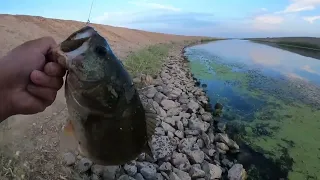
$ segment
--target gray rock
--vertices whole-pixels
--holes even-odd
[[[169,93],[168,98],[173,99],[175,99],[181,95],[182,91],[182,90],[178,88],[175,88]]]
[[[145,153],[142,153],[138,156],[137,160],[140,161],[144,161],[146,157]],[[164,130],[163,129],[163,131],[164,131]]]
[[[184,118],[183,117],[182,122],[185,128],[186,127],[187,127],[189,123],[188,119]]]
[[[187,163],[185,164],[180,164],[178,167],[178,169],[183,171],[188,172],[190,170],[191,166],[192,165]]]
[[[159,113],[158,114],[162,117],[167,117],[167,114],[165,110],[163,110],[160,106],[159,109]]]
[[[188,104],[189,102],[189,100],[187,96],[181,96],[178,101],[182,104]]]
[[[165,133],[165,130],[161,127],[156,127],[155,130],[155,134],[158,135],[163,135],[164,137]]]
[[[198,139],[197,142],[198,145],[200,149],[204,147],[204,141],[202,139]]]
[[[157,92],[154,97],[154,101],[158,102],[157,103],[161,104],[161,101],[167,97],[162,93],[161,92]],[[162,86],[157,86],[160,87]]]
[[[167,134],[169,138],[174,138],[174,134],[170,131],[168,131]]]
[[[169,180],[169,175],[165,172],[160,172],[165,179],[168,180]]]
[[[171,160],[172,164],[176,167],[178,167],[182,164],[190,165],[190,163],[186,155],[182,153],[180,153],[174,152],[171,159],[173,160]]]
[[[209,136],[205,133],[203,133],[205,132],[201,133],[201,137],[204,142],[205,146],[208,148],[211,143]]]
[[[177,120],[176,125],[178,129],[178,130],[183,131],[184,131],[184,126],[182,122],[183,121],[178,121]]]
[[[219,152],[221,154],[226,154],[226,151],[223,150],[219,148],[216,148],[217,152]]]
[[[201,107],[200,108],[199,113],[202,115],[206,113],[204,109]]]
[[[165,122],[162,122],[161,125],[166,132],[170,131],[170,132],[174,133],[176,131],[175,128],[172,127],[172,126]]]
[[[135,179],[127,175],[122,175],[117,179],[120,180],[135,180]]]
[[[156,159],[160,159],[165,158],[168,156],[172,156],[171,155],[176,147],[170,140],[168,136],[153,136],[151,142],[151,148],[154,155]]]
[[[234,164],[230,170],[229,168],[228,174],[228,178],[231,180],[241,180],[245,179],[246,175],[246,172],[244,168],[243,169],[243,165],[239,164]]]
[[[207,148],[203,149],[204,153],[211,157],[214,156],[215,151],[216,152],[213,148],[207,149],[205,149]]]
[[[161,101],[161,104],[165,110],[167,110],[177,107],[176,103],[174,101],[165,99]]]
[[[212,115],[209,113],[206,113],[202,114],[201,118],[202,116],[202,120],[209,122],[213,120]]]
[[[199,108],[200,107],[198,103],[193,100],[190,100],[189,104],[188,102],[188,108],[190,109],[194,112],[196,112]]]
[[[173,172],[171,172],[169,176],[169,180],[181,180],[178,176],[178,175]]]
[[[195,164],[201,164],[204,160],[204,152],[200,150],[195,150],[193,151],[188,151],[186,152],[188,157],[189,157],[191,162]]]
[[[185,134],[188,135],[196,136],[200,134],[200,131],[198,130],[191,130],[187,129],[186,131],[185,129]]]
[[[185,152],[191,150],[192,147],[195,143],[197,139],[196,137],[192,138],[186,138],[181,140],[178,146],[178,147],[181,152]]]
[[[225,132],[226,128],[226,124],[222,122],[219,122],[217,125],[217,127],[220,133],[221,132]]]
[[[178,177],[182,180],[191,180],[191,178],[189,174],[176,168],[173,168],[173,172],[176,174],[177,174]]]
[[[215,141],[222,142],[226,144],[228,144],[230,140],[227,134],[219,133],[215,136]]]
[[[166,117],[164,120],[165,122],[173,126],[175,126],[176,122],[176,120],[174,118],[170,117]]]
[[[63,156],[64,162],[67,166],[71,166],[71,165],[75,164],[76,160],[76,158],[74,154],[69,152],[67,154],[66,152]]]
[[[156,176],[155,180],[164,180],[164,178],[161,173],[157,173]]]
[[[179,112],[181,113],[179,115],[187,119],[191,117],[191,114],[183,112]]]
[[[156,168],[152,165],[147,165],[149,166],[145,166],[141,168],[140,172],[146,180],[154,180],[157,176],[157,172]]]
[[[207,162],[205,162],[204,164],[203,162],[202,168],[205,172],[208,179],[211,180],[217,179],[221,178],[222,172],[222,170],[220,166],[214,165]]]
[[[160,171],[171,171],[172,170],[172,166],[170,162],[165,162],[161,164],[159,168]]]
[[[208,134],[210,141],[210,143],[213,143],[215,139],[214,133],[209,130]]]
[[[91,166],[91,169],[92,173],[93,173],[99,176],[102,176],[103,172],[104,172],[105,166],[100,165],[96,164],[95,164]]]
[[[145,180],[141,173],[138,173],[134,176],[135,180]]]
[[[152,88],[149,88],[146,96],[149,98],[153,98],[158,91],[157,90],[155,87],[150,87]]]
[[[183,137],[184,139],[184,135],[183,131],[177,130],[176,130],[174,134],[178,137],[182,139]]]
[[[167,116],[170,116],[168,117],[179,115],[179,114],[182,110],[182,108],[176,107],[174,108],[172,108],[167,111]]]
[[[92,165],[92,161],[86,158],[82,158],[77,164],[77,170],[81,173],[88,171],[91,167]]]
[[[180,115],[178,116],[172,116],[172,118],[175,122],[180,121],[181,121],[182,117]]]
[[[226,167],[230,168],[234,165],[233,164],[232,162],[225,158],[226,159],[224,159],[220,162]]]
[[[134,161],[131,162],[124,165],[124,169],[129,176],[134,176],[137,172],[136,162]]]
[[[229,148],[235,150],[239,150],[240,148],[238,144],[234,141],[230,139],[228,144]]]
[[[217,142],[216,144],[216,148],[217,147],[222,150],[224,151],[228,151],[229,149],[229,148],[226,144]]]
[[[116,176],[117,172],[121,171],[120,170],[120,167],[118,166],[105,166],[104,168],[103,175],[103,179],[106,180],[114,180]]]
[[[210,126],[210,124],[206,122],[198,120],[199,119],[194,119],[196,120],[189,120],[189,128],[193,130],[197,130],[201,131],[206,132]]]
[[[158,92],[163,92],[163,86],[161,85],[157,86],[156,87],[156,88]]]
[[[170,75],[164,72],[163,72],[159,75],[163,78],[170,79],[172,77]]]
[[[95,174],[92,174],[91,176],[91,180],[101,180],[101,177]]]
[[[200,169],[202,168],[201,165],[202,164],[193,164],[192,167]]]
[[[140,77],[137,77],[133,78],[133,83],[136,84],[137,84],[141,83],[141,78]]]
[[[206,174],[205,173],[202,169],[201,171],[201,166],[200,168],[193,166],[192,166],[189,172],[190,176],[194,179],[197,178],[201,178],[205,177]]]

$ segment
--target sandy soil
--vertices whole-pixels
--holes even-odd
[[[3,122],[0,127],[0,179],[32,179],[36,180],[49,179],[68,179],[69,170],[60,164],[59,135],[65,122],[67,115],[63,87],[58,93],[56,101],[49,107],[44,112],[29,116],[21,115],[14,116]],[[85,25],[85,23],[81,22],[41,18],[43,17],[23,16],[0,15],[0,57],[4,56],[6,52],[23,42],[44,36],[53,36],[58,43],[65,39],[69,34]],[[192,37],[171,35],[141,31],[103,25],[92,25],[108,40],[116,55],[123,59],[131,52],[135,51],[152,44],[174,41],[178,41],[183,42],[184,40],[199,39],[199,37]]]

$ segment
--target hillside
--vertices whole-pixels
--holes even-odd
[[[58,43],[60,42],[74,31],[77,30],[85,25],[85,23],[76,21],[53,19],[39,17],[20,15],[13,16],[13,15],[0,14],[0,52],[0,57],[4,55],[8,51],[23,42],[29,40],[45,36],[52,36]],[[200,37],[193,37],[173,35],[149,32],[138,30],[109,26],[107,25],[91,24],[98,31],[108,40],[116,55],[123,59],[125,57],[131,52],[152,44],[160,43],[164,43],[172,41],[180,41],[194,39]]]

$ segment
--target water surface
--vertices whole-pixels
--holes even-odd
[[[249,170],[252,179],[269,179],[283,177],[290,179],[317,179],[320,175],[320,78],[320,61],[315,59],[265,45],[243,40],[224,40],[195,46],[187,48],[185,54],[189,59],[192,72],[202,83],[208,85],[205,89],[212,103],[221,102],[224,106],[223,120],[228,122],[229,127],[236,131],[238,137],[257,153],[260,153],[279,170],[278,174],[270,175],[271,171],[267,171],[268,167],[257,167],[260,171],[262,177],[259,177],[259,172]],[[263,169],[267,172],[270,176],[263,174]]]

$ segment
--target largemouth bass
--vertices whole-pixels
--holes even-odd
[[[120,165],[128,162],[134,159],[140,154],[144,152],[152,155],[148,142],[149,138],[153,135],[156,124],[155,116],[146,112],[143,106],[138,93],[134,85],[131,77],[119,59],[115,56],[106,39],[101,36],[94,28],[87,26],[72,34],[57,47],[53,52],[57,57],[57,61],[68,69],[65,82],[65,95],[69,116],[64,131],[74,137],[81,155],[87,157],[97,164],[106,165]]]

